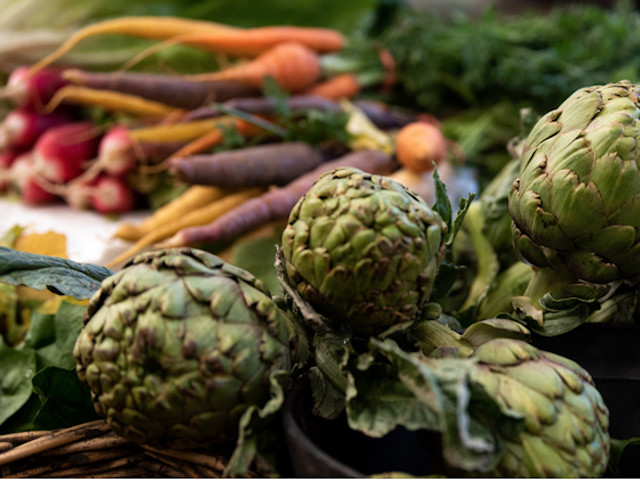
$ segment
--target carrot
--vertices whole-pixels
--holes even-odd
[[[191,212],[181,217],[177,218],[174,222],[165,224],[161,227],[153,230],[137,241],[131,248],[119,255],[107,264],[108,269],[126,260],[149,246],[166,238],[182,229],[200,225],[204,225],[213,221],[225,213],[246,202],[251,198],[261,193],[262,189],[255,188],[241,191],[231,194]]]
[[[414,114],[391,106],[379,101],[371,100],[357,100],[352,103],[366,115],[368,119],[378,127],[385,130],[390,129],[395,129],[403,127],[408,124],[416,121],[418,117]]]
[[[190,141],[210,132],[218,130],[217,126],[230,127],[236,123],[235,118],[228,116],[185,122],[153,125],[135,128],[132,128],[129,133],[132,140],[141,142],[146,141],[181,142]]]
[[[94,36],[106,34],[119,34],[151,39],[162,40],[186,33],[201,32],[233,31],[237,28],[213,22],[166,16],[125,16],[117,18],[105,20],[88,25],[75,32],[61,45],[54,51],[32,66],[30,70],[33,73],[55,62],[77,45],[84,40]]]
[[[63,79],[75,85],[79,85],[94,89],[110,90],[133,95],[167,105],[187,110],[192,110],[214,101],[222,102],[232,98],[246,97],[259,95],[259,89],[244,83],[227,81],[195,82],[190,82],[180,75],[173,75],[154,73],[146,73],[119,71],[115,72],[93,72],[77,69],[67,69],[62,72]]]
[[[224,140],[224,129],[214,127],[201,136],[196,138],[174,153],[172,157],[177,158],[202,152],[209,148],[219,144]],[[237,129],[238,133],[247,137],[255,136],[263,132],[262,128],[250,123],[234,117],[221,117],[226,119],[230,119],[233,123],[227,122],[224,126],[228,128],[232,126]],[[220,119],[214,119],[215,122]]]
[[[446,158],[447,150],[446,140],[439,126],[433,123],[417,121],[404,126],[398,133],[395,140],[395,145],[397,160],[403,166],[417,173],[429,171]]]
[[[320,152],[304,142],[280,142],[209,154],[203,154],[186,156],[169,159],[168,172],[179,180],[190,184],[209,185],[217,185],[227,187],[244,187],[278,185],[283,185],[293,180],[302,174],[316,167],[324,160]]]
[[[335,29],[280,25],[270,26],[212,32],[204,32],[198,31],[174,36],[144,50],[126,64],[125,68],[130,68],[138,62],[163,49],[176,44],[185,44],[205,50],[238,57],[255,57],[283,43],[293,42],[301,44],[319,53],[323,53],[340,51],[345,46],[345,36]]]
[[[228,80],[241,82],[260,88],[266,77],[272,77],[281,88],[291,91],[301,91],[307,89],[316,82],[321,73],[319,57],[314,51],[299,43],[290,42],[277,45],[249,62],[237,64],[216,72],[191,75],[185,77],[192,81]]]
[[[332,100],[337,100],[353,98],[361,92],[362,88],[360,81],[355,73],[344,73],[323,81],[309,88],[305,93],[309,95],[313,95]]]
[[[68,85],[59,89],[52,98],[44,107],[44,112],[47,113],[53,111],[62,104],[73,104],[85,106],[95,106],[108,111],[114,111],[137,116],[163,116],[175,111],[175,108],[161,103],[152,101],[136,96],[108,90],[99,90],[77,85]]]
[[[115,237],[125,240],[138,240],[145,235],[168,224],[185,215],[221,198],[226,195],[226,191],[218,187],[194,185],[190,187],[184,192],[173,200],[157,210],[138,225],[127,223],[122,223],[118,228],[114,234]]]
[[[387,174],[393,170],[395,164],[392,157],[378,150],[363,150],[350,153],[335,160],[321,164],[319,167],[282,187],[276,187],[248,201],[229,211],[207,225],[186,228],[179,231],[170,238],[157,245],[161,247],[191,246],[198,244],[234,239],[242,234],[273,221],[286,218],[295,204],[313,184],[322,173],[332,170],[341,166],[350,166],[372,173]]]

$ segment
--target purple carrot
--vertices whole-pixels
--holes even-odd
[[[151,73],[127,72],[92,72],[76,69],[66,69],[62,76],[71,83],[95,89],[110,90],[135,95],[150,100],[159,102],[182,109],[191,110],[215,101],[222,102],[235,97],[253,96],[259,94],[259,89],[238,82],[226,81],[214,81],[192,82],[178,75]]]
[[[190,184],[211,185],[226,187],[246,188],[259,186],[284,185],[316,167],[324,160],[320,152],[304,142],[280,142],[220,152],[212,154],[199,154],[182,157],[170,158],[168,170],[171,175],[182,181]]]
[[[354,105],[362,111],[374,125],[384,130],[388,129],[399,128],[416,121],[417,117],[413,114],[377,101],[371,100],[360,100],[354,102]]]
[[[230,240],[275,220],[286,219],[297,202],[309,189],[322,174],[342,166],[348,166],[375,174],[388,174],[397,166],[391,156],[378,150],[364,150],[350,153],[335,160],[324,163],[312,171],[300,177],[283,187],[274,188],[259,196],[251,199],[218,218],[208,225],[187,228],[180,231],[159,245],[163,247],[189,246],[199,244]]]

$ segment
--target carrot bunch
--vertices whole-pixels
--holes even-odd
[[[270,223],[284,222],[294,204],[324,171],[346,165],[412,182],[417,191],[425,185],[427,171],[436,163],[446,165],[446,148],[437,124],[426,125],[419,115],[361,97],[368,91],[387,92],[395,83],[395,65],[388,51],[378,45],[357,43],[335,30],[292,26],[271,26],[245,29],[213,22],[180,18],[139,16],[108,20],[89,25],[72,34],[58,49],[35,64],[16,69],[0,93],[16,107],[0,126],[0,188],[16,189],[29,203],[63,201],[75,208],[91,208],[104,213],[121,213],[140,207],[153,210],[141,224],[121,223],[114,236],[132,245],[108,264],[115,268],[140,251],[161,246],[204,245],[225,245]],[[129,35],[158,41],[115,71],[90,71],[63,65],[65,54],[83,41],[97,35]],[[211,52],[213,68],[205,73],[191,74],[128,70],[143,58],[176,43]],[[45,144],[56,145],[57,161],[45,160]],[[173,193],[156,208],[156,195],[167,189]],[[33,131],[19,131],[15,125],[33,122]]]

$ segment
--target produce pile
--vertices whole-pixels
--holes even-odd
[[[104,265],[81,264],[65,258],[64,252],[25,248],[25,234],[18,226],[5,235],[0,246],[0,368],[6,368],[0,399],[0,433],[49,430],[104,418],[115,435],[152,449],[185,450],[223,457],[226,476],[291,474],[279,423],[285,399],[295,384],[309,382],[313,415],[379,439],[399,428],[436,434],[437,468],[431,474],[461,476],[560,477],[617,475],[624,450],[640,443],[640,431],[618,439],[610,427],[622,414],[612,409],[591,373],[572,359],[537,347],[537,337],[559,337],[592,324],[637,324],[640,229],[636,210],[640,193],[640,79],[631,54],[617,58],[591,56],[553,29],[562,24],[601,44],[601,35],[625,31],[609,39],[617,50],[634,51],[640,15],[625,2],[613,11],[585,8],[503,19],[490,10],[482,19],[437,19],[381,4],[362,31],[348,35],[335,28],[273,25],[246,27],[176,16],[125,16],[97,21],[80,28],[48,55],[10,71],[3,94],[11,106],[0,126],[2,149],[0,175],[8,196],[30,204],[56,202],[113,216],[135,209],[151,211],[141,224],[120,223],[116,235],[132,247]],[[150,40],[118,70],[65,65],[65,56],[93,37],[113,34]],[[177,45],[207,54],[211,69],[179,73],[148,64],[150,57]],[[9,448],[0,455],[0,467],[20,458]],[[470,52],[456,45],[468,40]]]

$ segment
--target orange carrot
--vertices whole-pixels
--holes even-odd
[[[47,104],[43,108],[44,113],[48,113],[53,111],[62,104],[70,104],[88,106],[95,106],[107,111],[113,111],[138,116],[153,116],[160,117],[176,111],[176,108],[162,103],[149,100],[136,96],[108,90],[99,90],[77,85],[67,85],[58,90]]]
[[[278,25],[244,29],[210,32],[204,32],[198,31],[174,36],[142,51],[125,65],[129,68],[142,60],[163,49],[176,44],[185,44],[205,50],[240,57],[254,57],[263,53],[282,43],[295,42],[306,46],[319,53],[323,53],[340,51],[345,45],[344,35],[334,29]]]
[[[249,62],[237,64],[216,72],[192,75],[185,77],[193,81],[227,80],[242,82],[257,87],[262,87],[265,77],[272,77],[281,88],[292,92],[305,90],[315,83],[319,77],[321,72],[319,56],[314,51],[299,43],[290,42],[280,44],[262,54]]]
[[[274,220],[286,218],[295,204],[312,185],[322,173],[332,170],[341,166],[351,166],[371,173],[386,174],[390,173],[395,165],[391,157],[380,150],[360,150],[323,164],[286,185],[282,187],[275,187],[259,196],[245,202],[221,216],[207,225],[187,228],[181,230],[157,246],[164,247],[191,246],[198,244],[229,240]]]
[[[395,140],[395,145],[397,160],[403,166],[417,173],[429,171],[446,158],[447,150],[446,140],[439,126],[433,123],[427,122],[417,121],[404,126],[398,133]]]
[[[358,95],[362,89],[361,84],[356,74],[352,73],[344,73],[323,81],[313,86],[304,93],[309,95],[313,95],[336,101],[339,100],[352,98]]]
[[[224,130],[220,128],[214,128],[185,145],[173,154],[171,158],[176,158],[191,155],[205,151],[205,150],[221,143],[224,138]],[[257,135],[263,132],[263,129],[253,124],[237,118],[227,117],[223,118],[229,118],[232,123],[226,123],[227,127],[233,125],[240,134],[249,137]],[[220,120],[214,118],[213,120]],[[194,123],[199,121],[194,121]]]
[[[209,21],[195,20],[177,17],[161,16],[127,16],[105,20],[88,25],[75,32],[60,46],[53,52],[39,61],[31,67],[31,74],[55,62],[79,43],[86,39],[97,35],[108,34],[119,34],[151,39],[158,39],[162,40],[186,33],[203,32],[211,33],[224,31],[231,32],[237,28]]]

